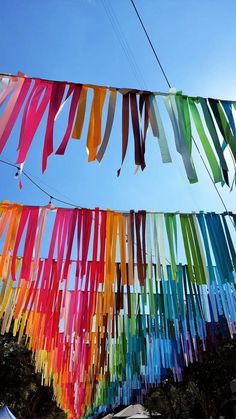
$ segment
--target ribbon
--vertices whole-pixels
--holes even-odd
[[[197,99],[189,98],[188,102],[197,131],[203,147],[209,164],[210,165],[213,177],[215,183],[219,182],[223,182],[220,167],[215,156],[208,139],[206,134],[195,102],[197,102]]]
[[[93,161],[96,157],[97,149],[101,142],[102,119],[102,112],[104,104],[106,93],[106,89],[102,88],[94,88],[94,93],[93,100],[91,108],[90,119],[87,139],[87,143],[88,161]]]
[[[19,151],[17,161],[17,163],[24,163],[34,136],[49,102],[51,94],[52,87],[50,83],[38,81],[36,80],[35,84],[33,88],[25,106],[22,122],[20,137],[19,145],[18,149]],[[41,100],[41,95],[43,96]]]
[[[121,168],[122,166],[126,155],[128,143],[129,127],[129,93],[125,93],[123,96],[122,101],[122,155]],[[119,176],[120,175],[121,167],[117,172],[117,176]]]
[[[79,100],[77,111],[77,114],[73,130],[72,134],[72,138],[76,139],[80,139],[83,127],[84,120],[85,114],[87,97],[88,87],[86,86],[82,86],[81,94]]]
[[[0,118],[0,153],[2,153],[8,139],[21,109],[24,101],[29,90],[31,85],[31,80],[22,78],[19,79],[15,88],[3,113]]]
[[[163,125],[159,111],[157,104],[156,99],[154,95],[150,95],[149,98],[150,103],[149,112],[151,125],[154,137],[159,138],[159,143],[161,155],[163,163],[168,163],[172,161],[164,129]]]
[[[192,160],[191,156],[192,142],[192,138],[189,113],[188,106],[185,98],[177,94],[175,98],[172,94],[163,98],[171,120],[173,129],[174,131],[176,147],[177,151],[181,154],[189,181],[193,183],[197,182],[197,177],[195,169]]]
[[[105,153],[109,140],[111,133],[114,117],[116,105],[117,92],[112,90],[111,92],[110,90],[110,95],[108,108],[108,112],[105,130],[102,143],[97,153],[96,158],[100,163]]]
[[[206,101],[204,98],[199,98],[200,103],[202,108],[206,123],[212,139],[215,147],[216,152],[218,155],[222,169],[224,179],[227,185],[229,185],[228,172],[228,167],[224,157],[223,153],[215,126]]]
[[[76,110],[79,100],[82,88],[82,85],[70,84],[69,87],[65,100],[67,100],[72,94],[72,96],[69,113],[68,122],[67,128],[61,143],[56,152],[56,154],[62,155],[65,151],[71,134],[72,129],[75,116]]]
[[[42,161],[42,171],[45,172],[47,165],[47,160],[49,156],[53,151],[53,136],[54,122],[55,120],[61,105],[66,86],[66,83],[53,82],[52,89],[48,115],[45,135],[44,139],[44,143]]]

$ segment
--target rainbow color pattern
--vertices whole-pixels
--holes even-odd
[[[235,238],[236,216],[230,213],[218,214],[213,213],[183,214],[148,213],[144,211],[124,213],[108,210],[74,209],[28,206],[3,202],[0,206],[0,245],[1,249],[0,270],[0,313],[2,334],[9,332],[12,327],[20,342],[23,338],[34,355],[36,370],[41,372],[43,385],[52,385],[57,402],[68,414],[68,418],[94,417],[98,414],[120,404],[128,404],[134,400],[141,401],[144,394],[172,370],[176,379],[181,379],[183,367],[196,360],[200,360],[207,340],[215,341],[218,333],[234,336],[236,332],[236,309],[235,290],[236,268]]]

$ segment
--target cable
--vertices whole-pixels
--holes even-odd
[[[36,182],[32,179],[30,175],[24,170],[22,170],[21,173],[35,186],[42,192],[47,195],[50,199],[50,204],[51,202],[51,200],[57,201],[59,202],[73,207],[82,208],[82,207],[71,202],[66,201],[56,197],[48,192],[43,188]],[[19,172],[20,171],[20,167],[17,165],[6,161],[2,159],[0,159],[0,162],[9,166],[12,167],[16,168]],[[17,174],[18,176],[18,171]]]
[[[51,195],[44,190],[23,170],[22,172],[26,178],[28,178],[29,181],[37,187],[43,192],[49,196],[51,200],[52,200],[52,199],[70,206],[75,207],[75,206],[79,208],[83,208],[79,206],[69,202],[62,200]]]
[[[169,88],[171,88],[171,85],[164,70],[156,51],[149,36],[145,26],[140,15],[134,2],[134,0],[130,0],[132,5],[139,20],[146,36],[159,66],[164,76],[166,81]],[[226,212],[229,212],[223,199],[215,184],[213,179],[206,164],[199,148],[193,136],[192,135],[192,139],[195,145],[200,157],[209,176],[214,188],[215,189],[220,200]]]
[[[53,200],[70,206],[74,208],[86,209],[83,207],[74,203],[63,200],[60,199],[53,195],[48,192],[32,179],[31,175],[30,175],[24,170],[22,170],[21,173],[35,186],[42,192],[50,198],[50,201]],[[191,215],[196,214],[196,212],[192,212],[190,213],[177,211],[166,213],[168,212],[158,211],[160,212],[156,211],[155,212],[151,211],[150,213],[155,214],[163,214],[182,215],[180,214],[187,215]],[[0,159],[0,163],[16,168],[18,170],[17,175],[18,177],[20,171],[20,167],[18,165],[14,164],[2,159]],[[118,210],[113,210],[113,212],[116,212],[124,214],[130,214],[130,211]],[[222,215],[227,214],[232,216],[232,212],[230,211],[225,207],[225,213],[223,213],[219,214]],[[108,210],[104,209],[100,208],[100,211],[106,211]],[[4,204],[0,203],[0,206],[4,206]],[[90,210],[92,208],[85,208]],[[32,205],[28,205],[29,207]]]
[[[161,91],[138,89],[135,87],[130,87],[124,86],[126,87],[104,85],[78,82],[72,81],[67,81],[48,79],[40,77],[32,76],[31,77],[20,74],[17,74],[0,72],[0,78],[14,78],[21,79],[34,80],[32,81],[39,80],[44,82],[53,83],[66,83],[67,85],[71,85],[71,84],[75,85],[84,86],[90,88],[95,88],[107,89],[111,91],[115,90],[116,91],[121,93],[122,95],[124,90],[132,90],[134,93],[139,94],[147,93],[148,94],[152,94],[156,96],[160,96],[162,97],[171,95],[176,96],[176,93],[171,91],[167,92]],[[236,99],[227,99],[227,101],[234,103]],[[224,100],[224,99],[217,97],[216,96],[215,100]],[[202,97],[206,99],[208,99],[207,97],[201,96]],[[188,96],[191,97],[193,96]]]
[[[37,183],[47,187],[48,188],[52,190],[53,190],[56,195],[58,194],[62,197],[65,198],[65,199],[70,201],[70,197],[67,195],[59,191],[59,190],[43,181],[35,176],[34,174],[33,176],[31,172],[30,175],[31,179],[32,179]],[[4,159],[6,159],[5,155],[4,157],[3,155]],[[76,204],[73,205],[76,206]]]
[[[134,63],[134,69],[133,69],[135,76],[137,72],[139,73],[142,79],[144,85],[146,90],[146,85],[145,80],[142,74],[139,70],[139,68],[137,64],[136,66],[136,61],[128,44],[126,40],[125,35],[119,28],[119,23],[111,4],[105,0],[101,0],[102,3],[104,8],[116,34],[119,41],[125,53],[128,60],[132,65],[131,58]],[[193,197],[191,192],[191,198],[198,209],[198,204],[197,206],[194,198]],[[179,173],[181,174],[181,170]],[[186,184],[184,181],[184,185]],[[124,43],[124,48],[123,46]],[[138,81],[137,77],[136,78]]]
[[[157,54],[150,38],[144,24],[138,11],[133,0],[131,0],[131,2],[139,20],[147,38],[152,50],[160,68],[167,83],[169,87],[170,89],[171,87],[171,85],[164,70],[159,58]]]
[[[138,66],[134,56],[129,46],[124,34],[121,29],[118,20],[115,15],[114,11],[111,4],[105,0],[101,0],[102,4],[113,29],[121,46],[129,64],[131,69],[133,72],[138,84],[145,86],[145,82],[141,72]]]
[[[147,88],[144,77],[142,73],[141,68],[134,55],[131,48],[130,47],[126,37],[124,31],[122,31],[122,27],[121,26],[114,10],[112,4],[109,0],[105,0],[109,5],[111,12],[112,16],[113,16],[120,33],[124,40],[128,53],[130,57],[133,62],[138,74],[145,89]]]

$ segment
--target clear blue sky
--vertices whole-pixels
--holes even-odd
[[[20,70],[30,75],[53,79],[125,87],[147,88],[151,90],[167,90],[165,81],[158,67],[129,0],[13,0],[1,3],[0,28],[1,71],[14,73]],[[121,126],[118,112],[108,152],[101,164],[95,163],[88,164],[85,147],[86,135],[79,141],[70,140],[65,156],[51,156],[45,175],[41,176],[41,150],[44,130],[40,129],[34,141],[25,169],[39,180],[40,184],[54,195],[86,207],[99,207],[126,210],[131,208],[164,211],[180,210],[185,211],[211,210],[222,211],[222,206],[197,156],[199,184],[189,186],[180,156],[173,150],[173,165],[161,163],[158,145],[150,133],[147,148],[147,169],[134,176],[132,145],[119,179],[115,176],[121,160]],[[236,58],[235,51],[236,29],[236,2],[232,0],[221,1],[217,0],[164,0],[136,0],[136,4],[148,30],[172,85],[187,94],[236,99]],[[23,190],[19,191],[14,175],[14,169],[1,165],[0,198],[32,204],[47,204],[47,198],[23,178]],[[3,153],[10,162],[15,162],[19,131],[19,124],[14,131],[9,145]],[[236,211],[235,192],[230,193],[227,187],[219,188],[229,209]],[[55,144],[63,137],[63,114],[55,132]],[[172,151],[174,139],[169,122],[164,118],[167,134]],[[128,58],[122,47],[125,41],[129,45]],[[112,18],[108,13],[112,6]]]

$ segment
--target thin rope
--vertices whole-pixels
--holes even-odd
[[[164,76],[166,81],[169,88],[171,88],[171,85],[164,70],[160,60],[149,36],[145,26],[140,15],[134,2],[134,0],[130,0],[133,7],[140,22],[146,36],[159,66]],[[200,157],[209,176],[213,186],[224,208],[226,212],[229,212],[225,203],[224,200],[215,184],[213,179],[206,164],[199,148],[193,136],[192,135],[192,139],[195,145]]]
[[[124,53],[132,71],[138,83],[138,85],[142,86],[142,85],[146,88],[144,78],[140,70],[135,58],[123,32],[121,28],[118,20],[112,7],[112,6],[109,1],[105,0],[101,0],[104,9],[111,24],[113,30],[117,38]]]
[[[50,201],[53,200],[73,207],[82,208],[81,206],[77,205],[74,203],[63,200],[55,196],[48,192],[43,188],[36,182],[32,179],[30,175],[24,170],[22,170],[21,173],[36,187],[42,192],[50,198]],[[19,171],[20,171],[20,167],[17,165],[6,161],[2,159],[0,159],[0,163],[2,163],[15,168]],[[19,175],[18,171],[17,173],[16,172],[17,176]]]
[[[86,209],[90,210],[94,210],[94,208],[89,208],[74,204],[74,203],[62,200],[54,195],[53,195],[48,192],[32,179],[30,175],[23,170],[21,172],[27,179],[31,181],[34,186],[36,187],[43,193],[52,200],[60,202],[70,206],[74,208]],[[152,214],[161,214],[182,215],[193,215],[199,213],[194,211],[192,212],[187,212],[175,211],[171,212],[155,211],[146,211],[147,213]],[[0,159],[0,163],[16,168],[18,171],[21,168],[17,165],[9,162],[2,159]],[[117,210],[113,210],[111,211],[116,212],[124,214],[130,214],[130,211]],[[231,211],[226,210],[225,212],[221,213],[218,214],[221,215],[225,215],[223,214],[233,215],[233,212]],[[64,209],[61,207],[54,207],[54,206],[50,209],[54,210],[59,209],[57,208]],[[0,203],[0,207],[5,207],[6,205],[5,203]],[[99,208],[100,211],[108,211],[105,209]],[[28,207],[34,207],[34,205],[25,205]],[[15,204],[10,204],[10,206],[12,206]],[[7,204],[8,208],[9,204]],[[63,208],[66,209],[68,208]]]
[[[138,18],[143,29],[150,45],[156,59],[165,79],[167,83],[169,88],[171,88],[171,85],[162,65],[159,58],[158,57],[157,53],[149,36],[144,24],[139,13],[133,0],[131,0],[131,2]]]

